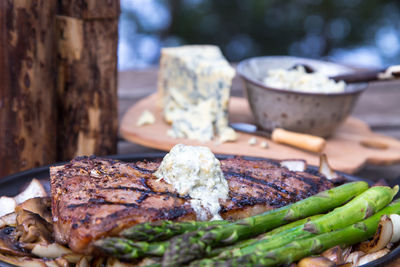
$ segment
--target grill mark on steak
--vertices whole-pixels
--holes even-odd
[[[190,197],[178,195],[171,185],[166,184],[164,180],[157,179],[153,174],[160,164],[161,160],[130,163],[124,163],[117,161],[91,157],[80,157],[63,166],[50,167],[51,177],[52,205],[55,237],[58,242],[68,244],[73,251],[81,253],[92,253],[91,242],[101,237],[115,235],[121,230],[138,223],[161,220],[195,220],[195,214],[190,205]],[[234,220],[250,216],[292,203],[332,187],[332,183],[325,178],[304,172],[293,172],[281,167],[275,161],[253,160],[248,160],[238,157],[221,160],[221,168],[228,182],[230,192],[227,201],[221,201],[221,216],[226,219]]]
[[[107,201],[103,199],[89,199],[87,203],[72,204],[65,206],[69,209],[74,209],[78,207],[85,207],[85,206],[89,207],[93,205],[120,205],[128,207],[138,208],[140,206],[137,204],[133,203],[129,203],[117,202]]]
[[[230,193],[230,196],[233,202],[240,207],[251,206],[258,204],[264,204],[268,203],[268,204],[277,208],[287,205],[289,203],[286,199],[279,195],[280,196],[275,199],[268,199],[260,197],[257,197],[240,194],[234,193]],[[227,211],[223,208],[222,207],[221,212],[225,212]]]
[[[180,198],[185,199],[190,199],[189,195],[181,196],[175,193],[167,192],[155,192],[150,189],[149,190],[145,190],[134,187],[131,187],[119,186],[117,187],[99,187],[99,189],[110,190],[122,190],[135,191],[147,194],[161,195],[164,196]]]
[[[269,187],[282,193],[290,195],[292,197],[296,197],[296,194],[292,192],[290,192],[275,184],[268,182],[264,180],[258,179],[248,175],[232,172],[224,172],[225,175],[229,175],[225,178],[229,180],[229,176],[234,176],[240,178],[248,180],[252,182],[253,182],[268,186]]]
[[[156,171],[153,170],[151,170],[144,168],[140,167],[134,164],[129,164],[131,167],[138,171],[148,174],[152,174]]]
[[[136,203],[140,204],[141,203],[149,197],[149,194],[147,193],[142,193],[138,200],[136,200]]]
[[[292,177],[306,183],[312,187],[316,187],[315,188],[319,186],[319,182],[318,181],[314,181],[306,177],[301,176],[297,174],[293,175]]]

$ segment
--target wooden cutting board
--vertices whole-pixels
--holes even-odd
[[[305,159],[310,165],[318,165],[319,161],[319,155],[314,153],[304,151],[288,146],[275,143],[266,138],[256,136],[257,144],[252,146],[248,144],[248,140],[253,136],[249,134],[239,133],[239,138],[236,142],[219,144],[214,141],[202,143],[197,141],[185,139],[176,139],[169,137],[166,133],[170,126],[163,120],[160,108],[156,107],[156,95],[154,94],[141,100],[134,105],[127,111],[122,120],[120,130],[122,136],[127,140],[142,145],[157,149],[168,151],[175,145],[179,143],[190,145],[204,145],[209,147],[214,153],[221,154],[227,154],[242,155],[280,159]],[[377,134],[372,132],[367,124],[353,117],[349,117],[336,131],[334,135],[327,140],[327,144],[323,152],[328,156],[329,163],[334,169],[348,173],[353,173],[359,170],[366,164],[386,165],[400,163],[400,140],[393,138]],[[229,112],[230,118],[230,122],[241,122],[254,123],[246,98],[231,97]],[[155,115],[156,120],[154,124],[137,127],[136,123],[139,117],[146,108]],[[360,143],[364,141],[386,145],[387,147],[383,149],[367,147]],[[269,148],[263,148],[259,146],[262,141],[268,141]]]

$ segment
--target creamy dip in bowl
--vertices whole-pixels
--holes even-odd
[[[292,69],[295,65],[306,65],[311,67],[318,73],[327,77],[346,74],[355,71],[352,69],[343,65],[317,60],[286,56],[269,56],[251,58],[240,62],[237,68],[237,72],[244,82],[244,91],[255,119],[259,126],[267,130],[272,130],[278,127],[293,131],[305,133],[325,137],[332,135],[335,130],[350,114],[360,94],[367,88],[367,84],[363,83],[346,85],[344,90],[326,90],[326,88],[317,89],[313,88],[308,89],[303,86],[301,90],[286,88],[277,88],[265,85],[264,80],[268,76],[271,71],[279,69],[288,70]]]

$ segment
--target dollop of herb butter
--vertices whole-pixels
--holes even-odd
[[[219,160],[214,155],[209,148],[200,146],[188,146],[181,144],[177,144],[171,150],[164,158],[155,174],[157,178],[162,179],[173,186],[176,191],[182,196],[189,195],[191,198],[190,202],[191,206],[195,212],[198,220],[219,220],[223,218],[219,215],[220,207],[219,200],[226,200],[228,196],[229,190],[228,184],[222,172]]]

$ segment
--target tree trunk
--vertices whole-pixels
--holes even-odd
[[[58,16],[57,21],[58,45],[58,80],[57,84],[58,108],[58,160],[69,160],[75,156],[88,155],[107,155],[116,153],[118,120],[117,113],[117,53],[119,1],[115,0],[103,0],[98,2],[92,0],[72,1],[62,0],[60,14],[69,16]],[[96,9],[90,7],[96,7],[95,3],[99,3]],[[110,14],[114,14],[114,18],[110,18]],[[108,13],[104,11],[108,6]],[[104,8],[100,8],[100,2]]]
[[[0,177],[12,173],[37,166],[52,163],[56,158],[56,114],[54,106],[56,69],[55,36],[55,17],[57,5],[57,0],[0,0],[0,7]]]

